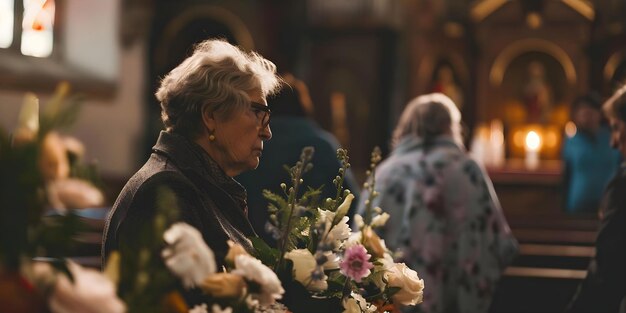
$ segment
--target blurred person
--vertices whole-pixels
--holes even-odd
[[[571,312],[626,312],[626,165],[622,164],[606,188],[600,206],[601,225],[596,238],[595,246],[596,252],[588,268],[586,277],[580,285],[566,311]],[[626,157],[626,85],[616,91],[603,105],[603,111],[608,118],[611,130],[611,146],[618,150],[622,157]]]
[[[461,114],[451,99],[439,92],[416,97],[407,104],[393,133],[391,154],[376,169],[376,190],[380,193],[371,204],[390,214],[389,220],[379,233],[388,247],[400,254],[399,260],[418,272],[426,285],[423,304],[410,308],[408,312],[458,312],[479,313],[488,311],[498,281],[503,271],[517,253],[518,245],[510,230],[490,180],[484,170],[466,153],[462,142],[461,129]],[[360,196],[366,200],[369,196],[365,189]],[[360,213],[364,207],[363,203],[359,208]]]
[[[265,98],[276,91],[282,82],[275,72],[275,65],[255,52],[245,52],[223,40],[210,39],[196,45],[192,54],[163,78],[155,96],[160,102],[165,130],[161,132],[150,157],[140,170],[130,178],[118,197],[106,222],[103,239],[103,265],[110,253],[122,246],[139,249],[142,245],[141,229],[153,221],[159,198],[158,192],[162,186],[169,188],[175,196],[175,200],[179,208],[178,219],[198,229],[209,247],[215,252],[216,260],[223,260],[228,250],[227,239],[239,244],[250,252],[254,251],[248,237],[256,235],[247,218],[246,191],[233,177],[245,171],[254,169],[258,166],[265,142],[273,136],[269,126],[270,112]],[[152,255],[150,263],[160,259],[160,250],[157,255]]]
[[[286,84],[277,95],[268,98],[268,105],[272,112],[271,126],[274,132],[273,139],[266,144],[263,156],[256,170],[241,174],[236,178],[248,191],[248,203],[250,220],[256,232],[267,242],[273,245],[276,241],[276,234],[268,223],[268,200],[263,197],[262,190],[267,189],[276,194],[284,194],[279,184],[290,182],[289,176],[284,166],[293,166],[299,159],[302,149],[307,146],[312,146],[315,150],[311,162],[314,168],[303,175],[303,186],[315,188],[324,187],[320,196],[321,200],[335,197],[336,191],[333,180],[337,175],[341,165],[337,158],[337,150],[340,146],[338,140],[330,133],[322,129],[312,118],[314,108],[306,85],[291,74],[283,74],[283,79]],[[348,215],[351,219],[358,202],[359,187],[350,168],[346,174],[343,186],[351,191],[355,196],[352,207]],[[301,193],[308,188],[301,188]]]
[[[574,99],[571,109],[571,117],[576,126],[576,135],[565,140],[562,151],[564,183],[566,189],[565,196],[565,210],[569,213],[597,213],[604,188],[617,170],[621,161],[620,154],[610,147],[610,129],[602,123],[601,101],[600,96],[593,92]]]

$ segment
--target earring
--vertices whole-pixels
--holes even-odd
[[[210,134],[209,136],[209,140],[212,141],[214,141],[216,138],[214,134]]]

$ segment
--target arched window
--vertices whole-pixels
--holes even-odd
[[[48,57],[52,54],[54,46],[55,16],[55,0],[0,0],[0,48],[15,50],[24,55],[43,58]]]
[[[74,90],[84,92],[93,95],[109,97],[114,93],[119,72],[119,56],[122,49],[118,41],[118,33],[120,17],[123,12],[120,8],[128,0],[0,0],[0,94],[4,90],[23,90],[39,92],[52,92],[59,81],[68,81]]]

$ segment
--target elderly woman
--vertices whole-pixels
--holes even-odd
[[[423,278],[426,285],[423,303],[410,309],[420,312],[464,312],[479,313],[488,311],[496,284],[504,269],[516,254],[518,242],[513,238],[489,179],[482,169],[465,152],[462,140],[459,110],[448,97],[438,92],[414,98],[406,107],[393,134],[393,152],[376,170],[376,184],[379,195],[373,201],[373,207],[378,206],[391,215],[381,234],[388,247],[401,253],[403,261]],[[366,200],[370,195],[362,194]]]
[[[626,313],[626,169],[623,163],[605,189],[600,207],[601,225],[595,243],[596,254],[588,268],[587,276],[580,285],[576,294],[568,307],[567,312],[615,312]],[[611,145],[626,159],[626,86],[622,86],[603,105],[604,114],[608,117],[611,129]]]
[[[263,143],[271,138],[272,134],[269,127],[270,111],[267,106],[266,97],[278,89],[282,80],[275,73],[274,64],[255,53],[247,53],[222,40],[207,40],[197,45],[192,55],[164,77],[156,95],[161,104],[163,120],[166,130],[161,132],[148,161],[128,182],[119,195],[105,226],[103,249],[103,258],[123,247],[141,247],[141,230],[147,223],[151,223],[158,205],[159,191],[163,185],[173,192],[179,210],[177,218],[199,229],[206,243],[215,251],[217,261],[223,260],[228,249],[227,240],[232,240],[250,251],[252,247],[248,237],[256,235],[247,219],[246,190],[231,177],[256,168],[263,150]]]

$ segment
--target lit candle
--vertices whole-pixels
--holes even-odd
[[[541,139],[538,133],[534,131],[529,131],[527,135],[526,134],[525,145],[526,156],[525,159],[525,165],[527,169],[534,170],[538,167],[539,163],[539,154],[538,154],[541,143]]]

